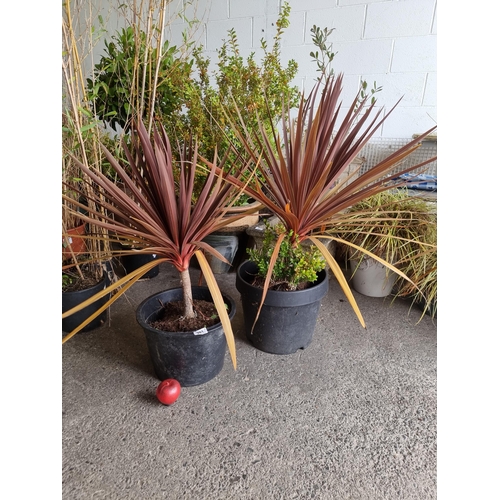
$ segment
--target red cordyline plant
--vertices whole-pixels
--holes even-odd
[[[347,241],[332,236],[328,233],[342,222],[343,212],[352,205],[379,192],[405,184],[396,180],[401,175],[421,167],[437,159],[433,158],[400,171],[395,170],[404,159],[419,147],[422,140],[437,127],[434,127],[410,142],[354,180],[352,174],[340,182],[340,176],[349,166],[363,147],[391,114],[397,104],[382,117],[383,109],[375,110],[375,102],[367,106],[368,97],[361,100],[357,95],[344,118],[340,118],[341,106],[342,74],[335,79],[331,77],[318,81],[308,97],[302,95],[297,118],[292,120],[289,107],[284,106],[281,136],[275,128],[267,135],[261,121],[259,130],[251,136],[243,126],[244,136],[233,121],[233,129],[251,160],[262,176],[254,176],[253,184],[246,185],[236,176],[227,177],[231,182],[266,207],[280,219],[286,229],[277,239],[270,261],[261,303],[262,307],[282,241],[289,231],[293,231],[296,245],[308,238],[318,247],[342,288],[363,327],[365,323],[341,269],[319,237],[334,240],[358,249],[379,261],[400,275],[405,276],[393,266],[379,257]],[[317,98],[320,93],[319,102],[316,107]]]
[[[196,255],[221,320],[234,366],[236,362],[234,339],[230,322],[219,288],[203,251],[227,262],[221,254],[202,240],[211,233],[248,214],[244,212],[234,215],[228,215],[228,210],[240,192],[231,184],[226,181],[223,165],[227,157],[223,158],[216,168],[217,160],[204,167],[206,178],[196,202],[192,201],[198,159],[196,142],[191,141],[179,147],[179,160],[177,165],[173,158],[170,142],[163,126],[155,127],[152,140],[141,120],[134,126],[131,136],[132,146],[130,150],[124,143],[124,149],[130,166],[125,170],[103,145],[103,152],[123,184],[117,185],[100,172],[78,162],[79,166],[94,184],[96,210],[86,209],[94,215],[92,222],[114,234],[122,241],[132,242],[142,248],[142,253],[159,255],[158,259],[145,265],[129,274],[85,302],[63,314],[63,319],[111,292],[116,292],[108,302],[85,322],[63,339],[64,343],[111,304],[151,268],[163,262],[171,262],[179,272],[184,293],[185,317],[194,317],[189,264],[192,257]],[[63,199],[77,210],[80,204],[63,195]],[[90,215],[80,217],[85,220],[90,220]]]

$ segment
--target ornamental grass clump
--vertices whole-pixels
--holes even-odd
[[[355,244],[395,265],[399,268],[411,268],[412,260],[427,250],[432,250],[435,246],[435,240],[430,235],[436,228],[436,213],[429,203],[417,195],[410,195],[407,189],[400,188],[379,193],[355,204],[346,211],[346,220],[342,226],[338,225],[335,230],[335,235]],[[351,249],[351,256],[356,259],[362,259],[365,254],[361,251]]]
[[[369,252],[394,265],[404,276],[399,275],[394,288],[396,297],[412,298],[414,302],[422,303],[425,311],[431,311],[437,300],[437,216],[435,203],[427,201],[418,195],[410,195],[408,189],[400,188],[379,193],[357,203],[348,209],[343,223],[338,225],[331,234],[361,248],[361,250],[343,245],[343,253],[348,255],[360,264]]]

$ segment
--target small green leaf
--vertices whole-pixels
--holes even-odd
[[[95,122],[90,124],[82,126],[81,131],[81,132],[85,132],[95,127],[96,125],[96,123]]]

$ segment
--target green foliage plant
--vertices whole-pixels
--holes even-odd
[[[252,177],[252,182],[246,184],[236,176],[227,176],[228,180],[266,207],[273,214],[279,218],[286,230],[278,237],[269,261],[269,268],[263,288],[262,307],[269,285],[273,269],[278,259],[280,247],[286,236],[291,234],[293,244],[309,239],[320,250],[347,297],[361,324],[365,328],[363,318],[341,269],[321,239],[325,238],[344,243],[343,239],[332,236],[328,233],[342,223],[348,208],[364,199],[404,183],[396,181],[400,175],[422,167],[436,159],[432,158],[398,172],[397,168],[405,158],[419,147],[422,140],[433,131],[435,127],[414,139],[350,182],[348,178],[338,183],[342,174],[356,157],[363,147],[391,115],[396,106],[388,110],[382,117],[383,109],[375,110],[374,103],[368,104],[368,96],[359,102],[359,93],[354,99],[346,114],[340,119],[342,73],[335,77],[331,77],[318,81],[308,96],[302,95],[297,117],[292,119],[290,109],[285,106],[279,134],[276,126],[269,135],[261,121],[259,131],[239,133],[244,123],[233,126],[241,147],[245,149],[251,163],[262,175]],[[379,257],[365,251],[401,275],[400,271]],[[362,250],[359,246],[345,241],[349,245]]]
[[[63,291],[68,288],[74,283],[75,279],[74,277],[69,274],[62,273],[62,287]]]
[[[148,122],[153,115],[161,121],[169,122],[171,116],[175,116],[180,112],[185,101],[184,90],[190,79],[193,60],[187,60],[176,46],[170,46],[169,41],[165,41],[162,46],[155,46],[150,35],[134,26],[128,26],[111,37],[111,41],[105,39],[105,53],[95,66],[93,77],[87,79],[89,97],[94,104],[95,112],[100,119],[108,122],[113,129],[118,130],[118,126],[127,131],[133,118],[139,117]]]
[[[147,124],[149,133],[154,119],[162,123],[171,139],[184,141],[192,134],[197,137],[200,154],[211,159],[216,152],[222,156],[235,136],[225,117],[225,110],[235,114],[239,112],[251,131],[258,126],[255,113],[268,108],[272,113],[264,119],[267,129],[281,117],[282,99],[287,99],[292,107],[298,106],[299,89],[291,83],[298,70],[298,64],[293,60],[282,66],[280,46],[284,31],[289,24],[290,6],[285,2],[276,21],[276,31],[271,49],[262,39],[263,56],[259,65],[253,52],[245,60],[241,55],[236,31],[231,29],[218,52],[217,68],[212,76],[209,71],[210,59],[202,55],[202,46],[195,47],[186,37],[182,47],[170,46],[168,41],[163,42],[163,29],[160,23],[155,23],[156,29],[146,28],[143,24],[136,22],[118,32],[105,42],[105,53],[95,66],[92,77],[87,79],[87,91],[96,115],[117,131],[119,126],[126,132],[133,119],[140,118]],[[194,200],[204,182],[203,173],[197,172]],[[245,195],[236,204],[243,204],[248,200]],[[159,0],[159,12],[166,0]],[[232,156],[233,162],[237,162],[237,156]],[[226,161],[227,169],[232,162]]]
[[[290,6],[286,1],[280,11],[276,24],[276,30],[271,48],[261,39],[263,55],[260,65],[255,58],[255,53],[251,53],[245,60],[241,54],[236,31],[232,29],[228,31],[228,39],[223,41],[222,45],[218,52],[218,64],[213,76],[209,71],[210,59],[202,55],[201,48],[196,49],[193,54],[197,71],[190,97],[186,102],[189,127],[197,136],[200,142],[200,154],[208,158],[212,158],[216,149],[225,152],[235,141],[235,134],[226,116],[228,112],[235,122],[243,121],[247,130],[257,131],[261,123],[269,132],[281,117],[283,99],[292,109],[298,105],[300,94],[299,89],[291,83],[298,70],[298,65],[295,60],[289,60],[285,66],[281,64],[281,42],[285,29],[289,26]],[[211,85],[211,75],[215,84]],[[259,124],[258,115],[262,116]]]
[[[290,291],[302,288],[309,283],[314,283],[317,279],[317,273],[325,268],[325,261],[320,251],[314,246],[308,246],[297,244],[297,238],[290,230],[283,238],[276,263],[272,271],[269,288]],[[264,281],[268,272],[271,258],[277,238],[286,231],[282,223],[272,226],[266,221],[262,246],[247,250],[249,259],[258,265],[258,276]]]
[[[319,50],[311,51],[310,55],[317,66],[317,70],[321,75],[317,78],[320,79],[324,76],[334,77],[335,73],[332,64],[334,58],[337,52],[333,52],[332,48],[333,44],[328,42],[328,39],[333,32],[334,28],[328,28],[326,27],[322,29],[315,25],[310,30],[312,42]],[[372,104],[376,102],[375,94],[381,91],[383,87],[377,86],[376,81],[374,81],[372,88],[368,90],[368,84],[366,80],[362,80],[360,86],[359,102],[360,102],[369,96]]]

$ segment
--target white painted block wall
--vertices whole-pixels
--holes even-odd
[[[293,58],[298,62],[299,70],[295,83],[306,92],[310,90],[318,74],[309,54],[316,47],[312,44],[310,30],[312,26],[335,28],[330,39],[337,54],[334,59],[334,70],[344,74],[344,103],[352,103],[362,79],[370,86],[375,82],[384,89],[377,96],[377,103],[387,111],[401,98],[401,102],[379,131],[377,137],[394,138],[408,138],[417,133],[422,133],[437,124],[437,99],[436,95],[437,75],[437,0],[288,0],[291,7],[290,25],[284,32],[282,47],[282,59],[284,63]],[[170,11],[178,13],[179,5],[186,4],[185,16],[189,19],[199,18],[198,30],[190,32],[194,41],[203,45],[214,69],[218,60],[217,52],[231,27],[236,30],[241,53],[245,57],[254,51],[258,62],[261,58],[260,42],[263,37],[270,45],[275,33],[275,26],[282,0],[172,0]],[[182,45],[182,33],[189,25],[184,21],[171,15],[166,33],[171,43]],[[121,23],[118,19],[109,18],[107,23],[108,33],[113,33]],[[95,58],[102,50],[102,40]],[[118,0],[101,0],[113,4]]]
[[[285,31],[282,46],[282,60],[295,59],[300,67],[295,84],[307,92],[312,86],[317,75],[316,68],[309,55],[313,48],[310,30],[312,26],[335,28],[330,38],[337,53],[334,59],[334,70],[344,74],[344,102],[351,102],[363,78],[371,86],[374,81],[384,89],[377,96],[379,105],[388,109],[402,97],[401,102],[380,131],[379,137],[405,138],[424,131],[437,124],[437,103],[436,94],[437,72],[437,0],[289,0],[291,8],[290,25]],[[197,0],[196,14],[203,26],[195,36],[203,45],[214,67],[217,61],[217,51],[230,28],[236,29],[242,55],[247,56],[252,52],[256,52],[256,59],[260,61],[260,41],[262,37],[270,43],[275,32],[275,24],[281,4],[280,0]],[[180,43],[184,23],[178,22],[171,26],[170,35],[175,43]]]

